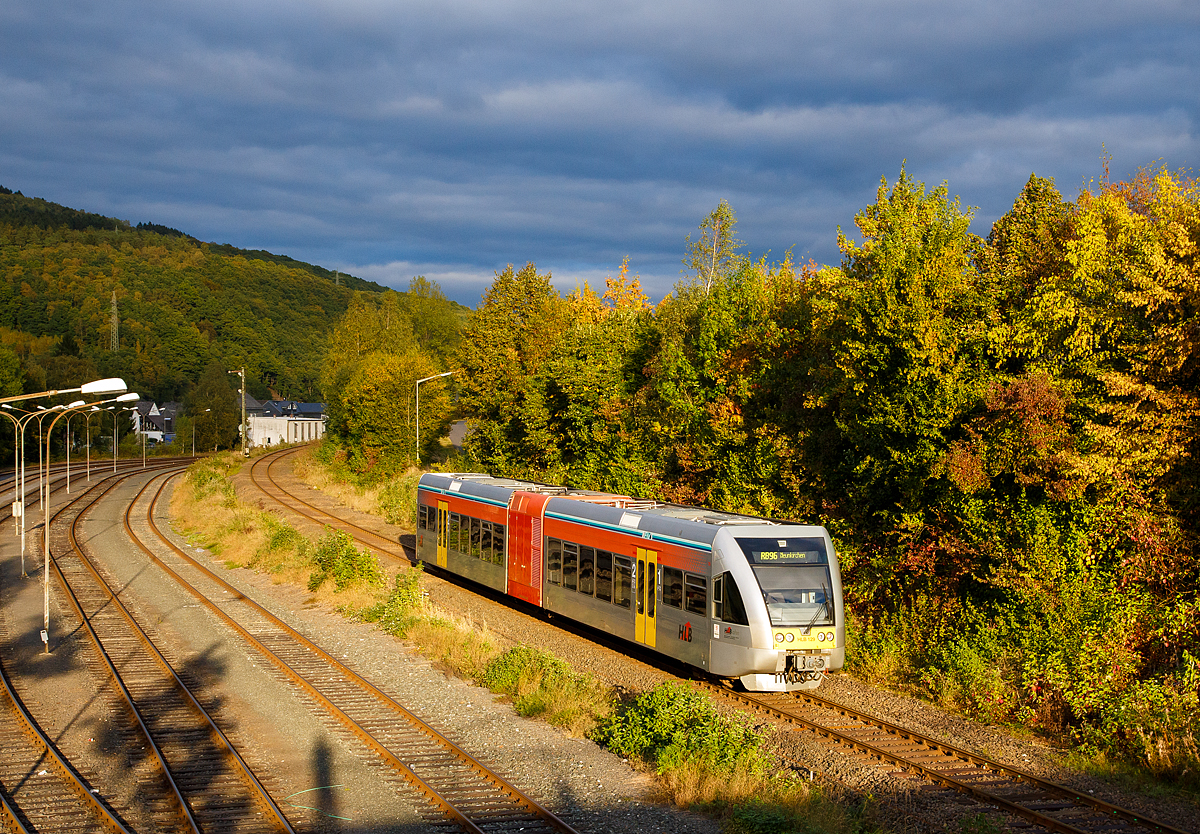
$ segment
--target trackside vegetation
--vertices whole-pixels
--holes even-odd
[[[1103,177],[1066,200],[1049,179],[1033,176],[985,240],[970,232],[971,214],[942,186],[929,189],[902,169],[855,218],[859,240],[838,230],[839,266],[750,257],[737,247],[732,210],[724,203],[703,224],[684,261],[692,272],[654,307],[624,270],[599,294],[585,285],[564,298],[533,264],[500,272],[464,331],[456,359],[459,415],[473,426],[458,468],[825,525],[836,538],[852,618],[848,661],[855,673],[987,720],[1028,728],[1066,742],[1095,763],[1128,766],[1193,790],[1200,786],[1200,183],[1186,175],[1147,169],[1126,183]]]
[[[588,736],[656,776],[660,799],[720,817],[726,834],[774,834],[780,832],[839,834],[870,830],[868,809],[837,802],[819,787],[787,772],[766,751],[762,734],[745,721],[722,715],[708,697],[684,685],[664,685],[623,703],[610,688],[589,674],[577,672],[547,651],[526,645],[506,646],[485,628],[436,608],[421,588],[421,567],[404,568],[390,575],[371,554],[358,550],[345,534],[329,530],[313,541],[274,515],[239,501],[231,479],[243,463],[239,457],[229,454],[206,458],[191,467],[172,495],[172,516],[194,543],[202,544],[231,567],[249,567],[306,588],[350,618],[376,624],[382,631],[404,638],[424,656],[452,672],[507,698],[519,715],[540,718],[574,736]],[[308,478],[330,477],[323,465],[311,462]]]

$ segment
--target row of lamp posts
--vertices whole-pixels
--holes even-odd
[[[87,477],[90,482],[90,418],[109,410],[114,418],[113,453],[113,472],[117,471],[118,449],[118,415],[125,411],[137,411],[133,407],[121,409],[105,404],[132,402],[139,399],[138,393],[126,393],[127,387],[123,379],[111,378],[91,382],[78,387],[0,398],[0,413],[14,424],[15,438],[14,499],[12,507],[15,534],[18,522],[21,541],[21,571],[23,577],[27,576],[25,566],[26,532],[25,517],[25,450],[24,429],[34,420],[38,422],[39,482],[38,496],[39,508],[43,511],[44,603],[44,627],[40,635],[48,654],[49,648],[50,538],[50,509],[49,494],[50,438],[54,427],[62,417],[67,416],[67,492],[70,492],[70,420],[77,414],[84,413],[87,436]],[[79,392],[83,397],[117,395],[91,402],[81,399],[66,405],[38,406],[33,410],[13,407],[12,403]],[[418,463],[419,459],[419,386],[423,382],[452,375],[455,370],[417,380],[415,409]],[[242,412],[242,452],[248,456],[245,410],[245,378],[243,370],[231,372],[241,376]],[[42,420],[53,416],[45,433],[45,450],[42,445]],[[143,469],[146,464],[145,435],[143,431]],[[193,455],[195,455],[195,425],[193,420]]]
[[[50,531],[49,473],[50,457],[50,440],[54,427],[61,418],[67,416],[68,444],[68,492],[69,478],[70,419],[76,414],[86,412],[89,429],[88,456],[88,476],[90,480],[90,417],[103,410],[99,407],[111,403],[135,402],[140,396],[136,393],[125,393],[128,387],[119,377],[88,382],[77,388],[53,390],[31,394],[0,398],[0,412],[13,423],[16,437],[14,480],[15,493],[13,505],[14,524],[20,523],[22,576],[26,576],[25,563],[25,451],[24,431],[27,425],[36,419],[38,425],[39,477],[38,500],[43,513],[42,533],[44,565],[44,627],[40,636],[49,653]],[[47,408],[40,405],[34,410],[13,407],[12,403],[32,399],[56,396],[78,392],[85,397],[97,396],[103,398],[92,402],[81,399],[66,405],[57,405]],[[110,405],[114,416],[114,472],[117,464],[117,416],[120,412]],[[44,454],[42,444],[42,420],[47,417],[52,417],[46,430]]]

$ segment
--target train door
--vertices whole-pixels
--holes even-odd
[[[542,605],[544,519],[546,505],[550,499],[548,495],[518,491],[510,497],[508,522],[507,573],[507,593],[535,605]]]
[[[437,505],[437,541],[436,564],[444,569],[447,565],[448,523],[449,514],[448,511],[448,503],[440,500]]]
[[[657,552],[637,547],[636,590],[635,588],[636,604],[635,639],[649,647],[656,647]]]

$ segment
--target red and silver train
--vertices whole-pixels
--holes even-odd
[[[843,667],[845,624],[839,567],[829,534],[824,527],[796,525],[661,502],[473,474],[423,474],[418,487],[417,557],[421,561],[720,676],[740,679],[749,691],[787,691],[816,688],[826,671]]]

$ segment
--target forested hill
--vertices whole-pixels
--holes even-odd
[[[230,369],[245,365],[251,394],[304,399],[320,398],[317,380],[329,329],[346,311],[354,292],[383,293],[383,286],[275,254],[201,242],[178,230],[152,224],[131,225],[126,221],[65,207],[0,188],[0,342],[19,357],[21,383],[34,390],[76,383],[87,377],[121,376],[142,395],[161,400],[182,398],[211,363]],[[114,292],[117,300],[119,347],[112,350],[111,312]]]

